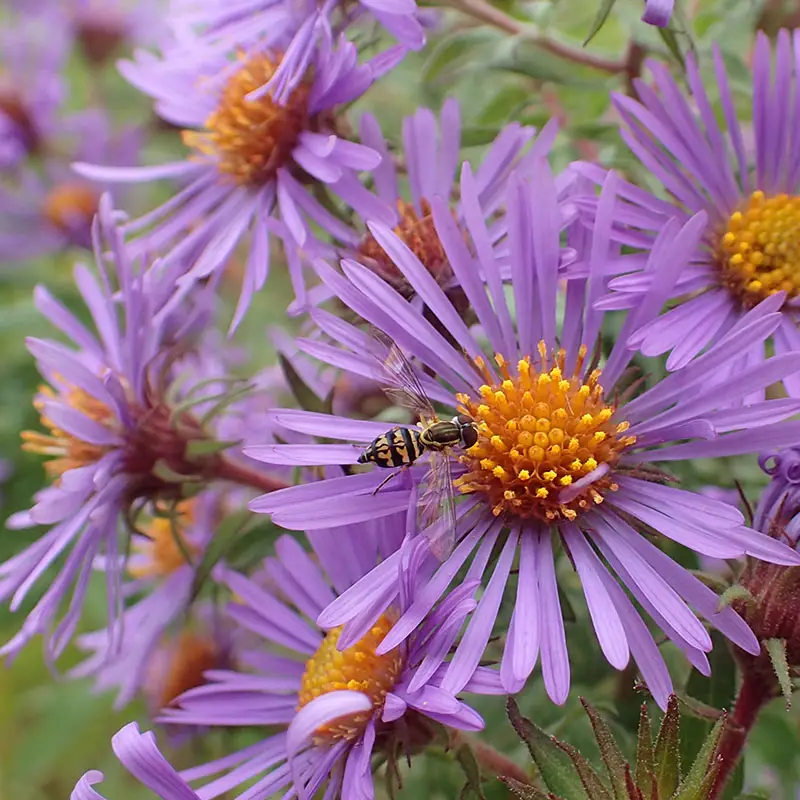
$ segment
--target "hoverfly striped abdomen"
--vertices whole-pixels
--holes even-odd
[[[419,430],[395,427],[378,437],[371,443],[367,447],[358,459],[358,463],[374,463],[377,467],[388,468],[394,468],[412,465],[421,456],[425,448],[421,440],[422,434]]]

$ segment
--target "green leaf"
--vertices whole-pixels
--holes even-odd
[[[488,68],[523,75],[528,78],[563,85],[568,85],[598,89],[602,82],[597,79],[591,80],[576,75],[575,67],[572,63],[531,45],[515,48],[510,54],[506,53],[488,62]]]
[[[703,744],[690,770],[682,781],[678,790],[672,800],[706,800],[721,765],[717,751],[720,740],[728,721],[727,715],[717,722]]]
[[[228,553],[234,544],[238,540],[243,529],[252,516],[248,510],[243,510],[229,515],[218,527],[213,537],[205,549],[202,558],[196,568],[193,580],[190,596],[190,603],[195,600],[213,569]]]
[[[581,697],[581,702],[590,720],[599,749],[610,779],[615,800],[627,800],[628,795],[626,787],[625,773],[628,765],[609,727],[594,707]]]
[[[670,28],[658,28],[658,33],[664,42],[670,52],[683,69],[685,69],[685,59],[680,47],[676,33]]]
[[[562,800],[587,800],[587,795],[575,770],[571,759],[551,737],[529,720],[521,716],[517,704],[510,696],[507,702],[507,713],[515,732],[526,745],[547,787]]]
[[[765,640],[764,645],[770,657],[774,671],[786,703],[787,711],[791,706],[792,682],[787,658],[786,645],[786,641],[782,639],[773,639]]]
[[[668,705],[657,737],[654,754],[655,772],[659,798],[668,798],[674,793],[678,786],[680,778],[680,717],[677,696],[671,695],[668,701]]]
[[[561,799],[551,793],[546,793],[536,787],[520,783],[514,779],[506,776],[500,776],[499,780],[507,786],[514,798],[518,800],[559,800]]]
[[[480,770],[471,747],[467,743],[463,743],[455,752],[455,758],[462,769],[467,781],[459,796],[461,800],[486,800],[481,788],[481,781]]]
[[[611,800],[612,796],[608,789],[603,783],[600,777],[585,757],[575,747],[563,742],[558,742],[558,746],[568,754],[574,765],[587,796],[593,800]]]
[[[584,48],[589,43],[600,30],[605,23],[617,0],[603,0],[593,20],[588,33],[583,43]]]
[[[280,353],[278,357],[281,369],[291,392],[299,407],[304,410],[317,413],[331,413],[329,400],[322,399],[311,389],[295,369],[290,360]]]
[[[650,720],[646,703],[642,702],[638,730],[635,779],[637,786],[646,792],[645,796],[650,800],[658,800],[655,773],[655,757]]]
[[[451,35],[441,38],[434,46],[422,67],[422,81],[427,82],[434,82],[450,68],[453,68],[464,59],[475,54],[476,49],[484,45],[495,37],[485,28],[480,27],[467,30],[458,31]]]

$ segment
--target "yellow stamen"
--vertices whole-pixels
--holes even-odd
[[[199,548],[185,538],[186,531],[193,521],[194,513],[193,500],[188,500],[178,504],[172,517],[157,516],[153,518],[148,525],[143,527],[142,531],[148,538],[143,541],[135,541],[133,548],[141,558],[140,563],[132,562],[127,569],[133,578],[154,577],[166,577],[187,563],[186,554],[192,557],[199,554]],[[181,537],[183,548],[176,537]]]
[[[184,144],[214,159],[219,170],[241,185],[260,186],[274,178],[276,171],[288,161],[302,131],[314,126],[308,112],[310,85],[306,81],[298,85],[284,104],[276,103],[268,93],[255,100],[248,100],[247,96],[271,80],[281,60],[274,60],[262,53],[248,59],[240,54],[241,66],[229,79],[223,90],[217,109],[207,118],[204,132],[183,131]]]
[[[50,433],[43,433],[35,431],[22,431],[21,436],[23,442],[22,450],[56,458],[44,464],[47,473],[51,479],[57,478],[68,470],[95,463],[105,454],[107,448],[83,441],[59,428],[45,415],[45,401],[56,396],[49,386],[40,386],[40,394],[34,401],[34,407],[39,411],[42,424]],[[110,428],[113,415],[106,405],[79,388],[74,387],[66,389],[64,396],[68,405],[102,425]]]
[[[498,385],[486,385],[479,388],[480,402],[461,394],[459,410],[471,416],[478,423],[479,439],[461,458],[468,471],[458,480],[458,488],[465,493],[479,492],[485,494],[494,514],[508,513],[524,518],[535,517],[544,521],[571,520],[616,487],[608,473],[584,488],[575,489],[573,485],[603,464],[615,467],[624,449],[636,442],[634,436],[621,436],[629,427],[628,423],[614,420],[615,407],[605,401],[598,370],[581,379],[581,368],[587,354],[582,347],[573,375],[566,374],[566,353],[562,350],[550,356],[544,343],[538,345],[539,358],[533,362],[529,356],[519,361],[516,376],[511,373],[502,358],[496,357],[502,377]]]
[[[343,627],[335,628],[329,631],[316,653],[307,663],[301,682],[298,711],[316,698],[333,691],[346,690],[361,692],[371,699],[374,709],[380,709],[383,705],[386,695],[393,687],[403,666],[400,650],[396,649],[380,656],[375,654],[375,650],[391,629],[393,621],[384,613],[365,636],[351,647],[343,651],[336,649]],[[317,730],[314,737],[322,743],[342,739],[351,740],[361,733],[369,720],[371,712],[348,715],[337,719]]]
[[[760,190],[752,193],[741,210],[734,212],[729,219],[726,229],[718,239],[717,256],[723,282],[745,308],[751,308],[766,298],[780,291],[786,291],[790,300],[800,294],[800,197],[783,194],[768,197]]]

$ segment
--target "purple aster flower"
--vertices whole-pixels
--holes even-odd
[[[12,17],[5,25],[0,40],[2,75],[0,79],[0,171],[13,170],[26,156],[42,153],[62,123],[61,114],[65,91],[61,73],[68,53],[69,37],[64,32],[57,13],[43,13],[34,17]]]
[[[4,261],[13,262],[61,251],[70,247],[92,248],[91,227],[104,188],[75,174],[62,155],[45,156],[39,166],[19,170],[16,182],[0,185],[0,254]],[[74,132],[78,143],[75,152],[78,158],[91,157],[102,163],[110,165],[133,165],[138,162],[141,145],[140,131],[135,128],[114,132],[106,115],[98,111],[83,114]]]
[[[161,800],[200,800],[200,796],[193,791],[186,782],[167,761],[159,749],[153,732],[140,733],[137,723],[129,723],[112,737],[112,749],[119,760],[132,776],[149,789]],[[104,800],[103,796],[91,787],[103,780],[103,773],[93,770],[84,774],[78,782],[71,794],[71,800]]]
[[[674,0],[645,0],[645,10],[642,17],[642,21],[660,27],[666,27],[669,23],[673,12],[674,4]]]
[[[110,619],[118,618],[122,601],[120,582],[124,558],[119,533],[120,523],[133,520],[146,502],[176,502],[184,498],[184,482],[213,477],[240,481],[246,474],[222,454],[206,420],[211,410],[199,418],[176,386],[190,393],[196,388],[181,385],[179,359],[194,342],[207,321],[208,298],[201,294],[179,305],[169,304],[174,287],[145,283],[141,270],[131,261],[113,221],[109,198],[103,197],[95,224],[94,237],[98,276],[79,264],[74,276],[93,325],[91,330],[42,287],[35,289],[35,302],[40,311],[73,343],[72,347],[51,340],[29,339],[28,345],[46,382],[35,402],[47,432],[23,432],[24,449],[51,457],[44,467],[53,483],[38,493],[31,509],[11,517],[8,527],[50,526],[38,540],[0,566],[0,599],[10,599],[11,610],[17,610],[30,590],[57,558],[66,557],[61,570],[26,619],[20,632],[0,650],[3,655],[14,654],[37,633],[46,634],[48,657],[58,656],[75,631],[95,557],[105,556]],[[75,585],[65,616],[50,633],[61,604]],[[114,627],[114,641],[118,643],[119,627]]]
[[[668,218],[684,221],[701,210],[708,216],[699,247],[673,287],[671,309],[636,333],[629,341],[650,356],[669,352],[668,369],[682,367],[707,346],[725,336],[746,311],[771,296],[780,302],[781,322],[771,340],[778,355],[800,350],[797,314],[800,280],[798,271],[800,200],[793,194],[800,180],[800,150],[791,112],[796,87],[795,56],[800,50],[798,35],[783,31],[778,35],[772,79],[770,44],[763,32],[757,35],[753,71],[753,105],[754,151],[751,155],[738,119],[720,49],[714,47],[714,70],[721,97],[724,125],[718,124],[694,58],[687,57],[687,77],[694,101],[692,106],[662,64],[649,63],[655,79],[654,88],[639,80],[636,85],[640,101],[616,94],[613,101],[626,126],[621,133],[626,144],[671,197],[665,201],[639,187],[620,181],[619,193],[625,202],[620,205],[613,229],[613,238],[632,247],[650,249]],[[604,302],[615,307],[636,307],[652,277],[640,271],[645,258],[622,259],[615,271],[629,272],[610,283],[614,294]],[[743,350],[735,368],[745,368],[764,360],[764,343],[754,342]],[[791,397],[800,394],[800,373],[786,375],[783,383]],[[600,183],[605,171],[589,164],[577,164],[576,170]]]
[[[187,69],[178,64],[172,71],[152,56],[141,54],[138,61],[125,63],[121,69],[128,79],[157,100],[157,111],[165,119],[185,129],[184,140],[192,152],[185,160],[159,166],[129,169],[77,164],[78,173],[98,180],[138,182],[170,177],[185,181],[185,187],[163,205],[122,228],[127,233],[141,233],[131,243],[132,253],[164,252],[162,267],[185,289],[220,269],[239,241],[251,230],[250,252],[234,326],[241,320],[253,294],[263,286],[269,267],[269,218],[277,212],[293,238],[301,247],[309,236],[310,220],[334,235],[347,233],[347,227],[311,197],[310,186],[325,185],[360,212],[383,217],[382,207],[360,186],[355,173],[375,167],[381,158],[372,149],[337,136],[335,107],[358,98],[375,79],[376,61],[358,66],[356,49],[351,43],[326,40],[317,47],[300,84],[277,100],[267,94],[251,100],[249,95],[277,71],[282,56],[269,50],[240,58],[235,66],[220,60],[216,68],[226,67],[222,78],[210,80],[197,76],[217,74],[215,69]],[[192,254],[193,266],[186,272],[183,267],[187,254]]]
[[[450,468],[461,497],[457,505],[457,546],[421,588],[376,652],[383,654],[400,645],[448,592],[464,565],[468,581],[488,578],[484,592],[441,682],[451,694],[463,689],[487,647],[507,583],[516,583],[516,599],[499,671],[506,691],[519,691],[540,657],[549,696],[560,704],[568,695],[570,675],[555,569],[557,550],[565,551],[579,575],[600,646],[610,663],[621,670],[633,656],[656,699],[664,705],[672,686],[651,634],[625,593],[622,585],[699,670],[707,672],[711,640],[697,613],[747,650],[758,646],[749,629],[730,608],[718,610],[716,595],[663,553],[643,532],[648,529],[704,555],[729,559],[747,553],[780,563],[800,563],[800,558],[786,546],[747,528],[737,508],[673,486],[655,463],[753,452],[772,442],[784,444],[800,437],[800,423],[782,421],[798,411],[797,400],[770,400],[732,408],[731,403],[799,369],[800,354],[785,355],[755,364],[730,379],[725,371],[744,346],[764,341],[780,323],[779,298],[768,298],[743,316],[704,354],[644,391],[626,372],[634,352],[627,347],[628,335],[657,314],[676,277],[671,265],[684,262],[693,254],[707,219],[702,211],[683,225],[669,220],[649,255],[645,274],[655,277],[637,309],[628,315],[611,353],[596,366],[591,359],[605,316],[594,304],[604,290],[606,271],[620,253],[609,234],[617,217],[616,176],[607,177],[592,232],[570,224],[566,242],[587,265],[586,277],[570,281],[559,312],[562,215],[556,181],[542,160],[528,182],[511,176],[506,204],[509,286],[501,278],[503,261],[493,254],[471,167],[464,165],[460,186],[467,231],[459,230],[443,197],[432,198],[433,221],[451,267],[472,306],[478,324],[471,329],[414,254],[384,225],[371,223],[370,231],[448,335],[446,339],[435,325],[363,264],[343,259],[341,274],[322,261],[314,262],[321,279],[343,303],[390,338],[419,366],[418,380],[433,401],[474,419],[479,439],[468,451],[450,450]],[[285,528],[310,530],[378,518],[416,503],[413,488],[428,472],[423,460],[376,494],[386,470],[357,472],[275,492],[250,504]],[[345,443],[310,445],[263,445],[244,452],[267,463],[356,465],[367,443],[386,432],[386,424],[283,409],[274,416],[285,427]],[[372,338],[359,328],[315,309],[311,316],[330,341],[299,340],[300,348],[342,369],[387,382],[371,352]],[[347,625],[382,603],[392,588],[385,567],[365,577],[322,612],[321,626]],[[425,536],[414,539],[427,551]]]
[[[395,156],[375,117],[365,112],[360,119],[360,140],[381,155],[381,162],[372,172],[377,198],[386,208],[384,221],[391,221],[392,230],[414,254],[456,305],[469,306],[450,267],[433,223],[430,201],[437,196],[450,198],[461,160],[461,116],[458,100],[448,97],[438,118],[429,108],[421,108],[402,122],[402,149]],[[523,172],[548,152],[557,133],[557,126],[553,120],[535,137],[535,129],[515,123],[506,126],[488,148],[476,172],[482,213],[487,217],[497,212],[505,197],[506,182],[513,168]],[[354,229],[335,246],[306,248],[306,258],[351,256],[368,266],[406,298],[412,299],[413,291],[391,259],[368,229],[356,220]],[[322,284],[301,293],[291,310],[304,309],[307,303],[318,305],[330,297],[330,290]],[[505,233],[502,219],[491,228],[492,246],[497,245]],[[460,227],[464,225],[464,211],[459,202],[453,201],[453,216]],[[403,163],[405,175],[401,175],[396,162]]]
[[[312,797],[324,781],[329,781],[326,797],[373,797],[371,754],[378,751],[395,758],[399,745],[409,748],[409,755],[428,742],[439,724],[463,730],[478,730],[484,726],[478,713],[438,686],[445,658],[466,614],[474,608],[474,581],[457,590],[411,637],[379,656],[374,649],[390,630],[416,591],[415,548],[400,547],[406,533],[406,515],[402,512],[339,529],[308,533],[315,554],[308,554],[293,537],[285,535],[276,542],[276,556],[264,562],[268,589],[235,572],[223,570],[219,576],[237,598],[227,607],[231,620],[261,640],[241,656],[251,672],[215,671],[209,683],[178,698],[179,709],[166,711],[162,721],[195,725],[280,726],[283,730],[240,752],[183,774],[198,779],[226,772],[201,790],[202,795],[231,791],[244,782],[251,784],[247,796],[267,797],[290,788],[301,797]],[[323,634],[314,621],[329,603],[370,570],[381,557],[386,557],[376,569],[384,575],[380,592],[395,599],[385,608],[369,609],[358,617],[352,641],[344,648],[339,627]],[[503,692],[493,673],[479,667],[465,684],[468,690],[496,693]],[[396,583],[397,564],[410,557],[405,577]]]

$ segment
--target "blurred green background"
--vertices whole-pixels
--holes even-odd
[[[593,158],[649,183],[616,137],[616,122],[609,110],[609,91],[626,89],[625,77],[604,75],[555,57],[540,48],[477,24],[453,11],[445,12],[424,53],[412,55],[350,111],[352,120],[365,108],[377,114],[390,138],[399,140],[401,118],[423,104],[438,110],[445,95],[457,95],[463,103],[465,156],[475,158],[505,123],[516,119],[537,126],[556,114],[563,126],[553,159],[559,169],[575,158]],[[53,675],[43,663],[40,642],[34,643],[0,674],[0,800],[66,799],[80,774],[93,767],[106,773],[105,793],[111,798],[135,800],[149,795],[121,769],[111,754],[109,738],[125,723],[133,719],[150,728],[143,704],[113,712],[111,694],[93,694],[89,681],[69,681],[62,676],[79,658],[70,649]],[[19,431],[39,426],[31,401],[39,379],[24,345],[24,337],[51,335],[32,305],[31,291],[41,281],[72,307],[77,308],[70,266],[85,254],[67,253],[32,264],[4,264],[0,285],[0,452],[14,467],[2,490],[4,515],[27,507],[44,478],[40,457],[20,452]],[[643,6],[639,0],[621,0],[587,50],[618,59],[633,39],[655,57],[669,60],[679,69],[671,49],[696,50],[702,60],[713,40],[722,43],[743,119],[749,110],[749,56],[755,27],[779,19],[782,3],[761,4],[750,0],[704,0],[683,3],[682,13],[666,40],[638,21]],[[565,599],[574,600],[574,621],[568,623],[568,640],[573,661],[573,692],[564,708],[553,707],[536,678],[519,698],[521,709],[541,726],[580,747],[590,759],[597,755],[577,698],[582,694],[614,714],[613,725],[629,743],[643,697],[631,689],[635,672],[617,673],[607,667],[589,630],[576,578],[564,567]],[[738,785],[765,788],[767,798],[794,798],[800,777],[800,715],[776,700],[761,718],[747,750],[746,774],[737,776]],[[553,37],[579,48],[601,4],[600,0],[561,0],[521,3],[505,0],[496,4],[512,16],[527,18]],[[151,124],[150,105],[110,69],[94,74],[76,53],[69,64],[70,109],[82,109],[98,81],[116,119]],[[291,289],[278,263],[236,339],[252,348],[254,366],[270,359],[264,324],[282,324]],[[414,762],[403,797],[455,798],[465,780],[450,756],[441,751]],[[712,483],[729,487],[739,480],[753,501],[763,481],[753,458],[691,465],[681,476],[688,487]],[[674,676],[690,680],[691,695],[721,707],[730,703],[735,681],[733,664],[724,644],[715,649],[715,670],[711,681],[690,674],[681,659],[674,657]],[[476,702],[487,718],[486,741],[524,763],[523,749],[505,720],[502,702],[484,698]],[[186,766],[258,734],[219,732],[206,741],[168,750],[176,765]],[[163,132],[149,140],[144,160],[154,164],[182,149],[175,133]],[[93,586],[82,627],[89,631],[104,623],[104,588]],[[37,531],[4,531],[0,540],[0,559],[5,560],[31,541]],[[0,607],[0,640],[7,641],[20,626],[25,609],[15,615]],[[146,208],[169,191],[168,187],[135,196],[132,210]],[[697,743],[707,723],[686,720],[691,740]],[[485,788],[489,799],[507,796],[497,783]],[[690,36],[680,29],[690,19]],[[5,25],[14,24],[4,12]]]

